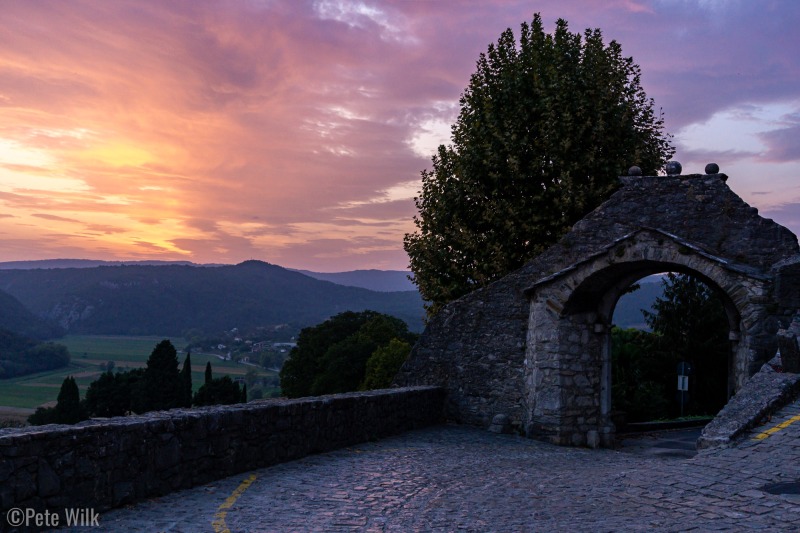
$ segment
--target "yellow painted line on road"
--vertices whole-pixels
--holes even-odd
[[[251,474],[248,478],[243,481],[223,503],[219,506],[212,523],[215,533],[230,533],[225,520],[228,511],[234,504],[237,500],[257,478],[257,474]]]
[[[797,415],[755,436],[752,440],[762,440],[798,421],[800,421],[800,415]]]

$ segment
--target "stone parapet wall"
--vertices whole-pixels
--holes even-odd
[[[63,513],[65,508],[92,508],[98,512],[146,498],[197,485],[235,474],[441,422],[444,399],[444,389],[433,387],[410,387],[291,400],[266,400],[237,405],[173,410],[137,416],[90,420],[74,426],[56,425],[0,430],[0,515],[4,518],[8,509],[16,507]]]

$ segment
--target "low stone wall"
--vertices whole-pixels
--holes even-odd
[[[444,389],[433,387],[410,387],[291,400],[266,400],[237,405],[173,410],[137,416],[87,421],[74,426],[58,425],[0,430],[0,530],[4,530],[7,509],[30,508],[63,514],[65,508],[92,508],[98,512],[142,499],[201,484],[231,475],[441,422],[444,399]]]
[[[703,430],[697,442],[698,450],[713,448],[728,447],[749,430],[763,423],[770,415],[795,399],[800,393],[800,374],[784,372],[779,354],[766,364],[731,398],[727,404]]]

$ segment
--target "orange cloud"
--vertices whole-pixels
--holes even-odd
[[[401,236],[411,229],[420,170],[427,167],[437,142],[444,142],[478,54],[505,29],[531,19],[530,3],[517,0],[467,3],[382,1],[168,2],[133,0],[43,0],[35,2],[6,2],[0,14],[0,197],[0,261],[68,256],[103,259],[180,259],[219,263],[256,258],[292,267],[337,270],[356,268],[406,268]],[[545,0],[539,5],[549,25],[558,17],[568,18],[574,31],[601,25],[608,38],[620,38],[626,53],[642,54],[653,68],[657,90],[681,105],[667,111],[684,123],[748,92],[729,75],[715,92],[707,88],[710,81],[688,68],[676,75],[676,66],[690,61],[707,70],[732,46],[724,37],[748,32],[706,30],[706,44],[672,38],[676,23],[705,30],[699,7],[683,18],[663,3],[644,0],[618,0],[610,4]],[[762,72],[763,57],[784,59],[791,42],[766,51],[763,38],[758,53],[747,53],[736,40],[737,54],[752,72]],[[760,87],[765,95],[786,98],[788,87],[797,87],[788,74]],[[713,51],[714,56],[693,52],[692,45]],[[734,20],[755,20],[736,11]],[[680,99],[671,92],[673,85],[683,91]],[[700,78],[704,90],[691,93]]]

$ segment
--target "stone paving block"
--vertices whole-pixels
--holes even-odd
[[[739,495],[749,498],[760,499],[765,497],[765,493],[761,491],[757,490],[754,490],[750,489],[752,490],[748,490],[740,492],[739,491]]]

